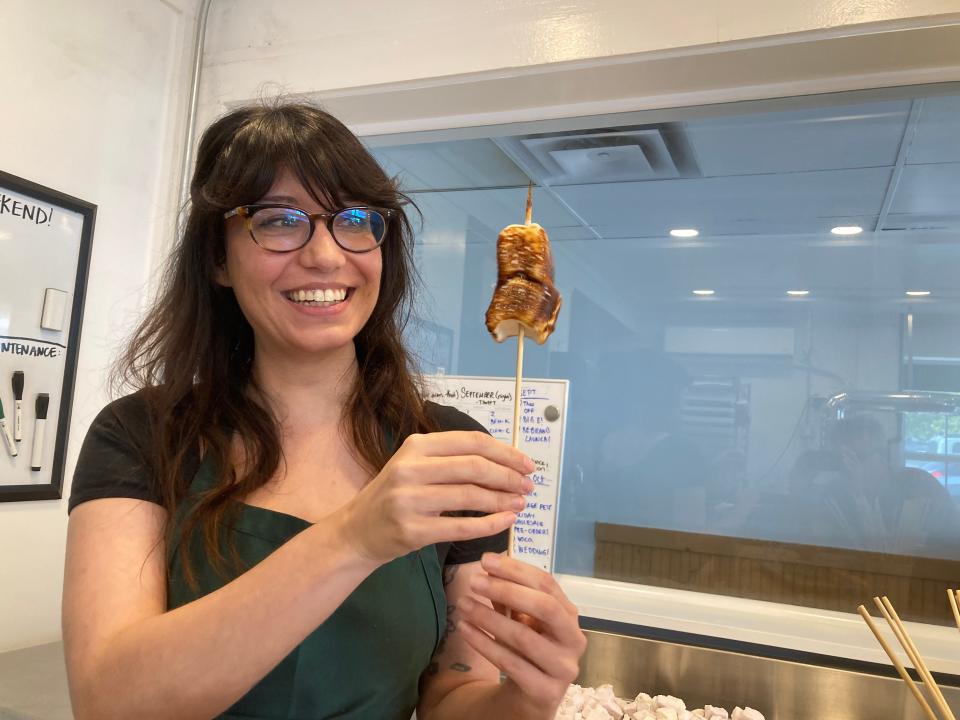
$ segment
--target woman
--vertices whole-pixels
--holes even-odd
[[[504,556],[504,532],[523,508],[533,464],[527,457],[484,434],[478,424],[455,410],[421,400],[399,334],[410,291],[412,238],[397,189],[353,135],[334,118],[307,105],[242,108],[213,123],[201,139],[184,237],[174,253],[160,298],[139,329],[119,369],[140,390],[111,404],[94,421],[80,454],[71,496],[64,598],[64,642],[76,718],[366,718],[407,720],[415,707],[421,720],[488,718],[552,718],[586,645],[573,606],[548,574]]]

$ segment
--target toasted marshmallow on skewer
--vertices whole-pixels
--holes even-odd
[[[521,324],[526,335],[532,338],[542,345],[554,330],[561,305],[561,296],[554,284],[554,264],[546,232],[540,225],[534,223],[525,225],[510,225],[502,230],[497,241],[498,278],[496,288],[486,314],[486,327],[498,343],[518,335]]]

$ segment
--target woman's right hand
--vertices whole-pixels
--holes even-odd
[[[345,537],[366,560],[381,564],[433,543],[460,541],[494,535],[508,528],[527,504],[523,496],[533,490],[533,483],[526,475],[534,470],[534,463],[521,452],[480,431],[450,431],[410,435],[378,475],[346,505],[340,515]],[[441,513],[458,510],[473,510],[489,513],[481,517],[448,517]]]

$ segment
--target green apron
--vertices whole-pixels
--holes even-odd
[[[323,624],[313,632],[220,718],[270,720],[409,720],[418,700],[418,679],[434,654],[446,622],[446,603],[436,548],[432,545],[381,566],[355,589]],[[241,560],[249,569],[311,524],[299,517],[244,504],[224,535],[235,544]],[[219,588],[240,574],[232,572],[225,578],[215,572],[202,550],[202,539],[195,533],[189,544],[198,589],[193,591],[183,577],[182,546],[172,548],[169,556],[168,609],[179,607]],[[191,486],[191,494],[211,488],[215,482],[211,463],[203,462]]]

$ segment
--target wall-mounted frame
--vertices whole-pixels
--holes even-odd
[[[0,171],[0,403],[3,409],[0,436],[0,502],[62,498],[65,459],[96,211],[95,205],[7,173]]]

